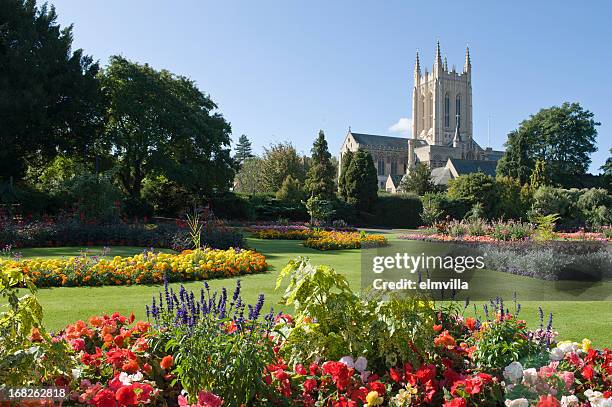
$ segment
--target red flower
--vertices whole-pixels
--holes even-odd
[[[455,340],[450,334],[447,330],[445,330],[439,335],[434,340],[434,344],[437,346],[452,347],[456,346],[456,344]]]
[[[115,397],[118,402],[120,406],[129,406],[138,404],[137,396],[132,386],[125,386],[118,389],[115,395]]]
[[[473,331],[476,327],[476,319],[469,317],[465,319],[465,326],[471,331]]]
[[[280,369],[274,373],[275,378],[282,381],[282,380],[286,380],[289,379],[289,375],[284,370]]]
[[[295,367],[295,372],[300,375],[307,375],[308,373],[308,372],[305,367],[301,364],[297,364]]]
[[[368,384],[370,391],[376,391],[381,397],[385,395],[386,391],[386,388],[384,384],[380,382],[376,381]]]
[[[173,357],[172,355],[168,355],[164,357],[163,357],[160,363],[161,368],[165,370],[169,369],[173,364]]]
[[[451,400],[444,403],[444,407],[466,407],[466,399],[456,397]]]
[[[122,370],[128,373],[135,373],[139,370],[139,366],[137,361],[134,359],[132,359],[122,365]]]
[[[397,383],[399,383],[400,382],[402,378],[401,373],[397,370],[393,368],[391,368],[390,371],[390,375],[391,379]]]
[[[551,395],[546,395],[548,396],[541,396],[540,399],[537,404],[536,407],[561,407],[560,403],[555,397]]]
[[[199,406],[204,407],[220,407],[223,403],[223,399],[213,393],[203,391],[198,394],[198,402]]]
[[[348,386],[353,369],[349,369],[345,363],[339,362],[327,361],[323,366],[323,370],[324,374],[331,375],[334,382],[339,390],[344,390]]]
[[[308,379],[306,381],[305,379],[303,386],[304,388],[304,392],[309,393],[317,389],[317,383],[316,379]]]
[[[309,367],[310,376],[311,375],[317,375],[319,372],[319,368],[318,364],[314,363],[311,363]]]
[[[418,380],[423,384],[430,381],[434,379],[436,374],[436,367],[431,364],[427,364],[429,365],[424,365],[419,368],[416,372],[415,374]]]
[[[582,369],[582,375],[586,380],[590,381],[593,379],[595,371],[594,370],[589,364]]]
[[[115,394],[111,390],[107,389],[103,389],[97,393],[91,400],[91,404],[92,404],[96,407],[115,407]]]
[[[438,324],[440,325],[433,325],[433,330],[436,332],[440,332],[442,329],[442,324]]]

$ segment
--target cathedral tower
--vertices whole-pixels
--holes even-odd
[[[422,75],[421,71],[420,60],[417,52],[414,74],[413,103],[413,131],[412,138],[425,141],[428,145],[445,146],[451,146],[458,141],[468,142],[472,141],[472,99],[471,76],[471,61],[468,47],[466,51],[465,60],[462,72],[457,72],[454,66],[449,70],[446,63],[446,58],[442,59],[439,41],[436,47],[436,53],[431,73],[426,68]]]

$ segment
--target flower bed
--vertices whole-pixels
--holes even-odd
[[[551,319],[546,327],[531,332],[519,317],[520,306],[515,304],[513,314],[509,314],[500,299],[491,303],[478,318],[464,316],[465,307],[455,304],[439,306],[423,298],[363,299],[352,292],[343,276],[324,266],[315,267],[302,260],[289,263],[279,278],[291,278],[283,302],[295,306],[295,315],[265,313],[263,294],[254,305],[246,305],[240,295],[240,282],[231,295],[224,289],[214,294],[205,284],[200,293],[189,292],[182,287],[177,293],[167,286],[146,310],[149,321],[138,321],[118,314],[98,316],[71,324],[52,337],[37,328],[20,347],[37,349],[35,354],[18,350],[8,358],[0,358],[0,380],[13,387],[33,381],[39,386],[53,384],[67,387],[70,400],[81,405],[101,406],[172,405],[201,407],[290,405],[303,406],[473,406],[609,406],[612,401],[612,352],[607,348],[597,351],[586,338],[581,343],[557,342]],[[22,313],[8,318],[21,318]]]
[[[324,251],[328,250],[355,249],[366,247],[381,247],[387,245],[387,240],[383,235],[369,234],[362,232],[334,231],[315,229],[311,229],[304,227],[276,227],[274,228],[254,228],[250,229],[254,237],[262,239],[304,240],[304,246]]]
[[[187,250],[177,254],[157,253],[150,251],[131,257],[121,257],[117,256],[110,260],[85,255],[63,259],[18,259],[0,260],[0,270],[10,270],[17,269],[23,271],[37,287],[84,286],[151,284],[158,284],[164,282],[164,276],[169,281],[186,281],[235,276],[263,272],[267,270],[267,264],[264,255],[250,250],[231,249],[225,250],[203,249],[201,250]]]

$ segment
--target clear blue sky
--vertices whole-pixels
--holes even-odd
[[[325,131],[332,153],[336,155],[349,126],[356,132],[392,135],[390,127],[402,118],[410,118],[413,67],[416,49],[420,49],[422,65],[432,66],[437,38],[450,66],[462,67],[466,44],[470,45],[473,70],[474,135],[481,145],[487,145],[487,117],[492,116],[491,143],[494,148],[501,148],[509,131],[517,127],[519,122],[540,109],[568,101],[577,101],[594,113],[600,122],[598,142],[599,151],[593,155],[592,171],[598,171],[612,145],[612,91],[611,78],[612,3],[607,1],[515,1],[511,2],[477,1],[430,2],[386,1],[220,1],[184,0],[180,1],[108,0],[104,1],[50,0],[56,7],[62,25],[74,23],[75,46],[83,49],[104,65],[112,54],[120,54],[130,59],[191,77],[202,90],[210,94],[232,126],[235,141],[242,132],[249,136],[257,152],[272,142],[290,140],[300,151],[308,152],[319,128]]]

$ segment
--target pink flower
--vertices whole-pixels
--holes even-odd
[[[222,398],[210,392],[202,391],[198,395],[198,403],[190,405],[186,397],[179,395],[178,400],[179,407],[218,407],[222,406],[223,402]]]
[[[70,343],[74,351],[81,351],[85,349],[85,343],[84,339],[80,338],[75,338],[77,339],[73,339]]]

